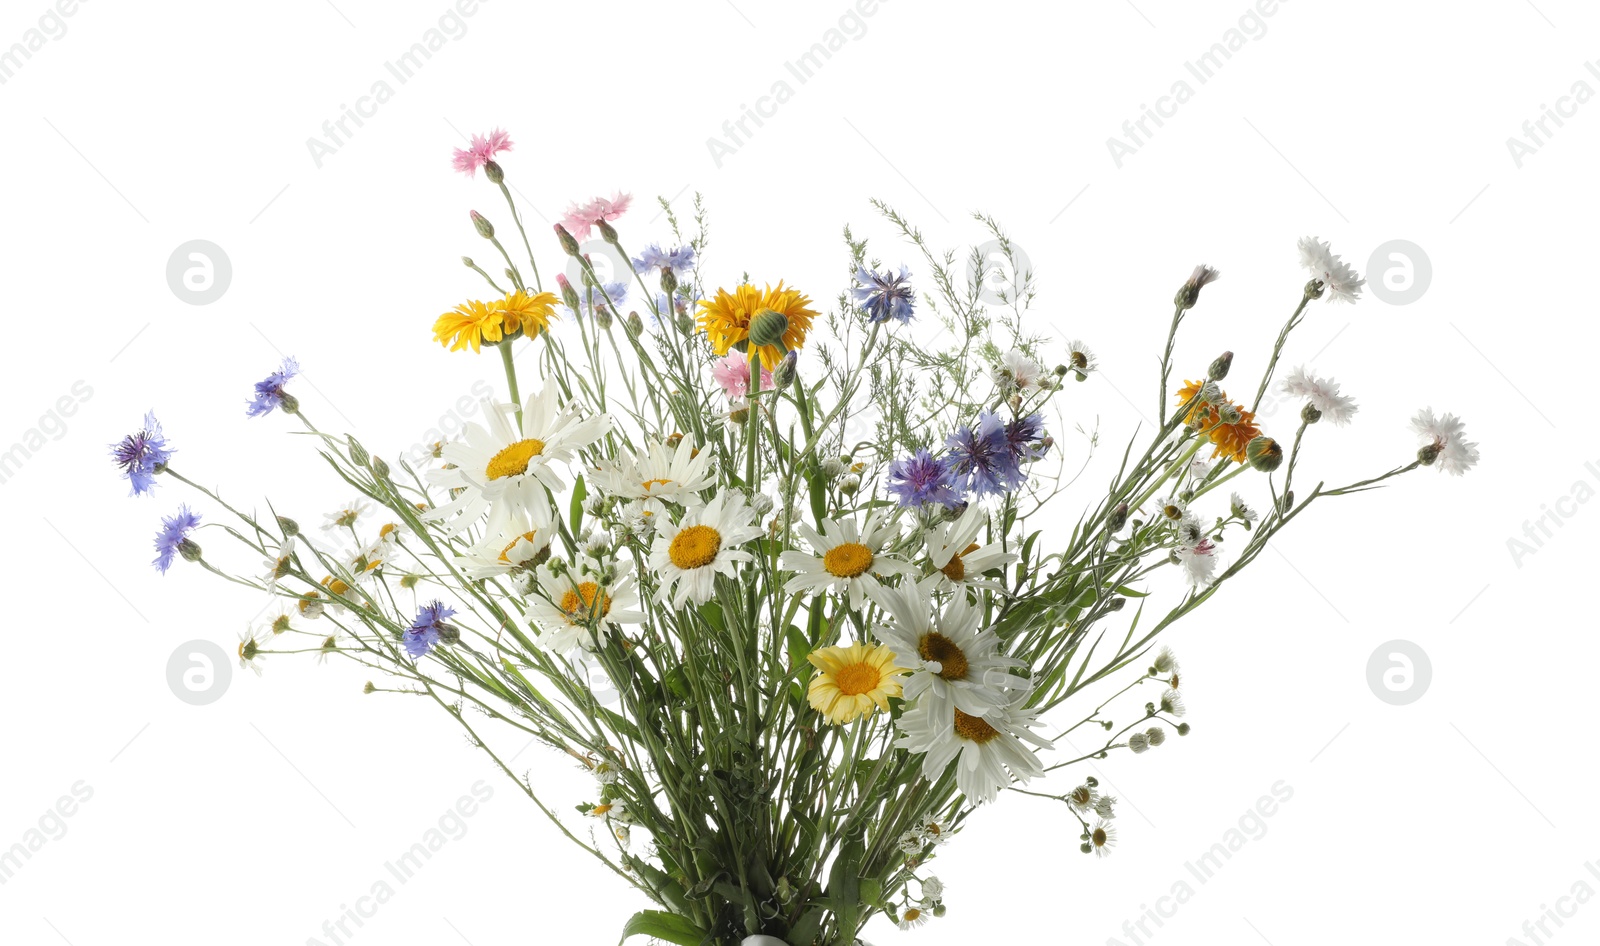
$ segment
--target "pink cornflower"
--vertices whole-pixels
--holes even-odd
[[[569,206],[561,221],[574,238],[580,241],[587,240],[596,221],[602,219],[609,223],[619,218],[631,205],[631,195],[618,192],[610,199],[598,197],[583,205],[575,203]]]
[[[748,394],[750,371],[747,356],[736,352],[732,352],[726,356],[712,361],[712,377],[730,399],[742,398]],[[772,389],[773,383],[771,372],[763,367],[761,371],[761,383],[763,391]]]
[[[469,148],[465,149],[455,149],[453,157],[454,169],[466,174],[470,177],[475,176],[476,171],[490,161],[500,152],[512,150],[514,145],[510,140],[507,132],[497,129],[487,136],[477,135],[472,137]]]

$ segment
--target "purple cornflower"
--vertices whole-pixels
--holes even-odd
[[[183,552],[186,558],[199,553],[199,546],[189,539],[189,535],[198,525],[201,518],[199,514],[193,512],[185,505],[180,505],[177,515],[163,518],[162,525],[154,543],[159,555],[152,563],[163,574],[168,571],[176,555]]]
[[[1003,493],[1018,488],[1025,480],[1017,457],[1008,441],[1006,427],[994,413],[987,411],[980,413],[977,423],[970,427],[963,427],[947,438],[946,445],[950,452],[948,460],[951,471],[967,490],[980,496]]]
[[[110,446],[112,456],[132,485],[131,495],[153,493],[157,468],[166,464],[174,451],[169,448],[160,424],[152,411],[145,415],[142,429],[126,437],[118,443]]]
[[[1047,451],[1050,443],[1045,434],[1043,415],[1036,413],[1008,423],[1005,428],[1006,440],[1013,454],[1019,462],[1041,459]]]
[[[851,290],[855,302],[863,308],[871,323],[882,323],[892,318],[903,323],[909,322],[913,316],[914,292],[906,282],[909,278],[909,269],[902,265],[898,276],[888,272],[880,274],[859,266],[855,277],[862,285]]]
[[[247,405],[246,414],[251,417],[263,416],[283,406],[285,397],[289,397],[283,387],[297,375],[300,369],[296,360],[291,357],[285,357],[280,368],[255,385],[255,399]]]
[[[959,485],[956,477],[944,459],[934,457],[923,447],[913,457],[892,461],[889,468],[887,491],[904,507],[921,507],[935,503],[953,508],[960,500]]]
[[[695,261],[695,249],[691,246],[683,246],[666,252],[657,244],[650,244],[642,251],[640,256],[633,259],[634,269],[642,276],[648,278],[652,274],[659,275],[661,269],[670,268],[676,276],[682,277],[692,269]]]
[[[436,600],[421,608],[413,624],[403,633],[403,643],[409,655],[415,658],[426,655],[438,644],[447,625],[442,622],[456,613],[454,609]]]

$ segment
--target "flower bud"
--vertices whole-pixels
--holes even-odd
[[[202,556],[202,552],[201,547],[191,539],[183,538],[178,547],[178,552],[184,560],[191,562],[197,562],[201,560]]]
[[[860,486],[860,477],[852,474],[843,479],[839,486],[840,493],[845,496],[850,496],[855,494]]]
[[[789,350],[772,373],[773,385],[775,389],[781,390],[790,386],[796,378],[798,352]]]
[[[1314,404],[1307,402],[1304,406],[1301,412],[1301,418],[1304,424],[1309,425],[1317,423],[1322,418],[1322,412],[1316,408]]]
[[[1234,354],[1230,351],[1226,351],[1213,361],[1208,370],[1207,379],[1213,381],[1220,381],[1226,378],[1231,366]]]
[[[438,623],[439,643],[448,645],[458,643],[461,638],[460,630],[451,624]]]
[[[280,395],[280,410],[286,414],[294,415],[298,413],[299,404],[298,398],[291,394],[285,392]]]
[[[596,321],[598,326],[603,330],[610,330],[614,321],[614,317],[610,308],[603,304],[599,304],[596,309]]]
[[[556,223],[553,227],[562,248],[568,255],[575,257],[580,256],[580,250],[578,242],[565,228],[562,224]]]
[[[789,321],[786,316],[769,308],[763,308],[752,317],[749,326],[749,339],[752,344],[762,347],[784,348],[783,336],[787,330]]]
[[[1305,296],[1310,299],[1320,299],[1324,292],[1324,283],[1318,279],[1312,279],[1306,285],[1304,291]]]
[[[1128,748],[1136,754],[1144,753],[1149,747],[1148,740],[1144,733],[1135,733],[1129,736],[1128,743]]]
[[[614,245],[618,245],[618,234],[614,227],[607,221],[603,219],[595,220],[595,226],[600,232],[605,241]]]
[[[1160,727],[1152,727],[1146,731],[1146,737],[1150,746],[1157,747],[1161,745],[1165,742],[1166,736],[1165,730]]]
[[[380,457],[372,457],[370,467],[376,476],[381,479],[387,479],[390,475],[390,466]]]
[[[564,274],[558,274],[556,278],[561,295],[566,305],[575,313],[580,310],[580,299],[576,291]]]
[[[1113,612],[1117,612],[1123,609],[1128,601],[1125,597],[1117,596],[1110,599],[1108,603],[1108,611]]]
[[[695,320],[685,315],[676,320],[676,324],[680,332],[686,336],[694,333],[696,325]]]
[[[730,411],[728,416],[730,421],[735,424],[741,425],[747,422],[749,417],[749,410],[746,406]]]
[[[1122,502],[1115,507],[1108,518],[1108,530],[1114,533],[1120,531],[1127,521],[1129,512],[1129,508],[1127,502]]]
[[[348,450],[349,456],[351,460],[355,465],[363,467],[367,466],[370,460],[370,456],[353,435],[347,436]]]
[[[470,268],[476,268],[475,262],[469,256],[462,256],[461,260],[464,266]]]
[[[759,518],[764,516],[775,508],[775,503],[773,499],[764,493],[757,493],[750,498],[748,503],[755,517]]]
[[[280,529],[286,537],[292,537],[299,534],[300,528],[297,522],[290,518],[282,516],[277,516],[276,520]]]
[[[478,234],[485,239],[492,239],[495,234],[493,225],[474,209],[470,214],[471,219]]]
[[[947,909],[946,905],[941,901],[935,904],[931,912],[936,918],[940,918],[946,915]]]
[[[1438,458],[1442,452],[1444,446],[1440,443],[1436,441],[1425,445],[1418,450],[1417,457],[1419,463],[1424,466],[1431,466]]]
[[[501,185],[504,180],[504,171],[495,161],[491,160],[485,163],[484,167],[485,175],[492,184]]]
[[[1197,302],[1200,291],[1203,287],[1219,278],[1219,271],[1203,264],[1195,267],[1190,277],[1180,288],[1174,298],[1175,305],[1184,310],[1192,308]]]
[[[644,330],[644,324],[641,317],[637,311],[630,311],[624,322],[624,328],[628,335],[636,338],[642,335]]]
[[[1188,735],[1191,730],[1191,725],[1187,722],[1181,722],[1176,728],[1179,735],[1184,736]]]
[[[364,684],[362,692],[365,694],[370,694],[376,691],[376,686],[370,681],[368,681]]]
[[[661,270],[660,285],[670,300],[678,287],[678,281],[674,272],[670,266],[662,266]]]
[[[400,582],[401,587],[408,590],[416,587],[420,580],[420,576],[412,574],[406,574],[401,577]]]
[[[1246,454],[1248,461],[1252,467],[1263,472],[1271,473],[1281,465],[1283,458],[1282,448],[1271,437],[1259,436],[1250,441],[1246,448]]]

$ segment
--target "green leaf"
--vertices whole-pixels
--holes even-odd
[[[829,901],[836,918],[841,936],[847,940],[858,930],[861,898],[860,883],[860,863],[865,853],[862,839],[856,838],[845,843],[831,868],[827,890]]]
[[[882,883],[874,878],[865,878],[860,883],[860,898],[862,902],[875,907],[882,907]]]
[[[699,946],[709,940],[709,935],[683,917],[662,911],[646,910],[635,914],[625,925],[619,946],[631,936],[651,936],[681,946]]]
[[[582,518],[584,514],[583,503],[587,495],[584,477],[580,474],[576,479],[569,509],[569,514],[572,534],[575,538],[580,535]]]

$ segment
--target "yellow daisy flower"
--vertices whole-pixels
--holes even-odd
[[[476,353],[484,343],[494,344],[516,337],[519,333],[534,336],[545,330],[553,316],[557,299],[551,292],[531,296],[519,291],[500,299],[487,302],[470,300],[439,316],[433,327],[435,339],[453,351],[463,350],[470,346]]]
[[[764,368],[774,370],[787,350],[802,348],[812,321],[818,314],[810,308],[811,300],[796,289],[786,289],[781,281],[776,288],[769,286],[762,291],[749,284],[739,285],[732,293],[719,289],[715,298],[701,301],[697,321],[710,340],[715,354],[725,357],[731,348],[749,339],[752,321],[758,313],[769,309],[787,318],[787,326],[782,336],[783,345],[759,345],[756,349]]]
[[[902,696],[901,676],[910,671],[896,665],[893,650],[886,646],[858,642],[847,647],[824,647],[807,654],[808,661],[820,671],[809,683],[808,699],[811,706],[833,723],[841,724],[871,713],[877,709],[888,710],[888,698]]]
[[[507,335],[513,335],[518,331],[529,337],[535,337],[548,328],[549,321],[555,317],[555,307],[559,300],[553,293],[544,292],[531,296],[523,292],[514,292],[502,301],[492,305],[498,305],[504,316],[504,329]]]

